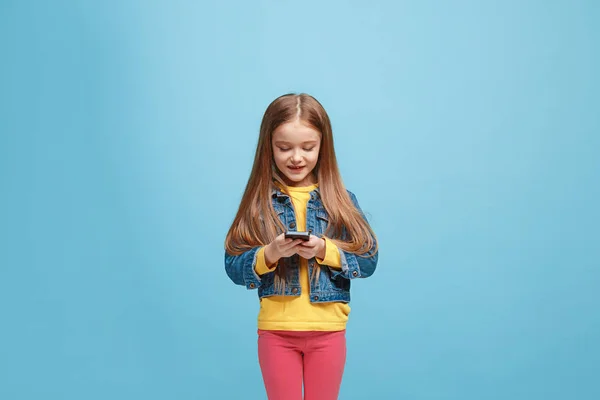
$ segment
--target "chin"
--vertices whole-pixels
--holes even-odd
[[[290,185],[296,185],[301,183],[307,180],[308,176],[308,175],[300,177],[296,176],[289,176],[285,175],[286,180],[289,186]],[[310,185],[311,184],[307,183],[306,186]]]

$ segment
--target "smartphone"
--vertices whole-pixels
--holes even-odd
[[[310,232],[287,231],[285,234],[285,238],[296,239],[300,239],[304,241],[308,241],[310,237]]]

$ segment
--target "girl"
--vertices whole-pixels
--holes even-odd
[[[377,265],[378,255],[377,241],[353,193],[345,190],[337,165],[329,117],[320,103],[308,94],[287,94],[276,99],[268,107],[263,117],[254,163],[239,209],[226,237],[225,268],[230,279],[236,284],[259,290],[260,308],[258,319],[258,357],[268,398],[272,400],[301,400],[304,387],[304,400],[335,400],[338,396],[346,358],[345,328],[350,310],[350,283],[353,279],[372,275]],[[286,238],[285,231],[310,232],[308,240]]]

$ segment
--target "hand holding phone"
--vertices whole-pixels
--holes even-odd
[[[280,234],[270,243],[265,247],[264,252],[265,260],[268,266],[274,265],[280,258],[289,257],[297,253],[297,247],[302,243],[307,243],[310,239],[310,231],[308,232],[287,232]],[[290,234],[288,238],[287,233]]]

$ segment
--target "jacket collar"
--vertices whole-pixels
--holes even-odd
[[[282,191],[280,187],[274,182],[272,186],[271,193],[271,198],[289,197],[289,195]],[[311,192],[311,197],[316,196],[320,197],[320,189],[321,188],[317,187]]]

